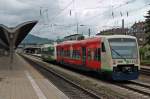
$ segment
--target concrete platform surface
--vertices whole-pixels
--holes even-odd
[[[44,77],[36,70],[22,58],[18,55],[14,55],[14,61],[11,65],[9,57],[0,57],[0,99],[68,99],[68,97],[62,92],[57,88],[49,81]]]

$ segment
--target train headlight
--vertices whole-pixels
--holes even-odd
[[[116,65],[116,60],[113,60],[113,65]]]
[[[113,67],[113,72],[118,72],[118,68],[117,67]]]
[[[132,72],[132,68],[130,67],[123,67],[122,70],[124,72]]]

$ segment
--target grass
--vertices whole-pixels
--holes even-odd
[[[150,60],[141,60],[141,65],[145,65],[150,66]]]

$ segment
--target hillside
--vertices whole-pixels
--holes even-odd
[[[51,43],[54,41],[52,40],[50,40],[46,38],[42,38],[31,34],[28,34],[24,40],[21,42],[23,43],[36,44],[34,43],[38,44]]]

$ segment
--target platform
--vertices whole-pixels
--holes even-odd
[[[0,59],[0,99],[68,99],[68,97],[56,87],[47,79],[44,77],[36,70],[21,57],[19,55],[15,55],[13,64],[10,64],[10,61],[8,57],[1,56]]]

